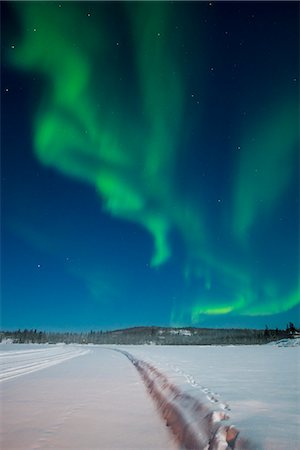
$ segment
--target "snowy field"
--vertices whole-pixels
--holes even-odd
[[[299,374],[300,348],[294,340],[294,346],[289,346],[284,342],[280,345],[247,346],[135,346],[26,345],[0,344],[1,374],[1,449],[79,449],[123,449],[155,450],[164,449],[237,449],[294,450],[300,449],[300,390]]]
[[[248,346],[178,346],[174,347],[152,346],[136,348],[130,347],[126,349],[138,358],[148,361],[166,375],[174,384],[190,394],[199,398],[202,403],[209,402],[215,410],[222,409],[228,414],[230,423],[234,424],[240,431],[241,435],[253,441],[259,448],[277,450],[287,449],[292,450],[300,449],[300,346],[284,346],[285,342],[278,345]],[[291,341],[293,345],[297,342]]]

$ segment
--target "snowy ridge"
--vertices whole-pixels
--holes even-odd
[[[76,357],[87,354],[91,350],[86,350],[79,347],[71,346],[73,347],[65,346],[56,346],[40,349],[26,350],[22,351],[0,352],[0,381],[5,381],[55,365]]]
[[[171,329],[169,333],[174,335],[191,336],[192,336],[192,332],[190,330],[182,329]]]
[[[271,345],[281,347],[295,347],[300,346],[300,338],[292,338],[290,339],[283,339],[278,341],[272,342],[266,345]]]
[[[214,410],[207,404],[203,403],[188,393],[183,392],[155,367],[144,361],[137,359],[128,352],[121,350],[115,350],[124,354],[133,364],[140,374],[151,396],[155,402],[162,416],[175,438],[179,445],[181,450],[224,450],[228,449],[245,450],[250,450],[258,448],[247,440],[240,437],[239,432],[233,425],[222,425],[223,421],[230,418],[224,411]]]

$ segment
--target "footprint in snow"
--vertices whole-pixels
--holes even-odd
[[[223,409],[228,411],[232,410],[231,409],[228,404],[222,402],[218,405]]]
[[[213,396],[208,395],[207,398],[210,402],[215,403],[219,402],[218,401],[218,399],[217,399]]]

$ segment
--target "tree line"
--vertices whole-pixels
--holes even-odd
[[[69,344],[73,343],[80,344],[109,344],[132,345],[152,344],[161,345],[217,345],[262,344],[283,339],[299,336],[299,331],[291,321],[284,329],[271,329],[266,326],[264,330],[250,329],[227,329],[195,328],[191,327],[183,328],[157,327],[139,327],[110,331],[99,331],[91,330],[88,332],[52,332],[40,331],[36,329],[20,329],[12,331],[4,331],[0,332],[0,342],[4,341],[21,344],[22,343],[53,344],[62,343]]]

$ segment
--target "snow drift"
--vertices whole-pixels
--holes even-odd
[[[225,412],[220,410],[216,411],[211,408],[206,404],[201,402],[196,398],[182,391],[155,367],[144,361],[136,359],[133,355],[128,352],[120,350],[115,350],[124,354],[133,364],[140,374],[150,394],[157,406],[168,427],[169,427],[182,450],[220,450],[231,449],[250,450],[259,448],[247,440],[239,437],[239,432],[233,425],[222,425],[222,421],[229,419]]]

